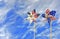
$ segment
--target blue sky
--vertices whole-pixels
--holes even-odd
[[[60,9],[59,11],[60,7],[60,0],[32,0],[34,1],[30,0],[0,0],[0,39],[34,39],[34,31],[33,26],[34,28],[34,23],[30,24],[31,23],[27,20],[25,20],[27,17],[27,12],[30,12],[34,9],[36,9],[36,12],[40,14],[42,14],[46,12],[44,11],[48,8],[51,10],[55,10],[57,12],[55,17],[58,18],[56,20],[52,22],[52,28],[53,26],[52,31],[52,35],[53,39],[59,39],[60,37]],[[49,27],[50,29],[50,27],[47,22],[48,21],[44,21],[43,23],[44,18],[41,17],[41,15],[37,18],[36,29],[36,39],[49,39],[50,37],[49,38],[50,31]]]

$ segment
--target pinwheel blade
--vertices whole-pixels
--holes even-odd
[[[36,10],[34,9],[32,12],[32,14],[36,14]]]
[[[43,15],[41,16],[45,18],[45,14],[41,14]]]
[[[56,12],[57,11],[52,11],[51,10],[50,15],[55,16]]]
[[[50,26],[51,19],[49,18],[47,18],[49,26]]]
[[[38,17],[40,14],[37,14]]]
[[[29,15],[30,15],[30,12],[26,13]]]
[[[46,12],[46,14],[49,14],[50,13],[50,9],[47,9]]]

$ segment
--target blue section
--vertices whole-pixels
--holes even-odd
[[[56,12],[57,11],[52,11],[51,10],[50,15],[55,16]]]
[[[50,25],[51,19],[49,18],[47,18],[47,20],[50,27]]]
[[[11,9],[11,10],[7,12],[7,17],[9,17],[13,15],[16,15],[16,13],[14,9]]]
[[[41,14],[43,15],[41,16],[45,18],[45,14]]]
[[[37,29],[37,33],[35,34],[38,34],[42,32],[46,29],[45,27],[41,27],[40,29],[40,27]],[[47,27],[48,27],[48,26],[47,25]]]
[[[36,37],[36,39],[50,39],[48,37],[44,36],[38,36],[40,37]]]
[[[33,32],[29,32],[24,39],[29,39],[27,38],[31,39],[34,39],[34,33]]]
[[[1,1],[0,2],[0,8],[4,7],[6,4],[3,0]]]
[[[7,12],[7,16],[5,17],[7,17],[4,22],[5,24],[11,22],[15,20],[13,18],[17,16],[15,11],[12,9],[11,10]]]

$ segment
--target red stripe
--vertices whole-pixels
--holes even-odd
[[[53,16],[49,18],[52,20],[56,20],[57,19]]]
[[[50,10],[48,8],[46,11],[46,14],[49,14],[50,12]]]
[[[36,12],[32,11],[32,14],[36,14]]]

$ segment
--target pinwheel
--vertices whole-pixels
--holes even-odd
[[[35,9],[31,12],[26,13],[28,14],[27,20],[31,21],[30,22],[30,23],[35,22],[36,22],[36,20],[39,16],[41,14],[37,14]]]
[[[28,14],[27,20],[29,20],[31,25],[32,22],[34,22],[34,28],[33,26],[34,32],[34,39],[35,39],[35,35],[36,27],[35,29],[36,25],[36,20],[39,16],[41,14],[37,14],[35,9],[31,12],[26,13]]]
[[[48,22],[50,27],[50,39],[52,39],[52,21],[56,19],[55,17],[56,11],[52,10],[51,12],[49,9],[47,9],[45,14],[42,14],[42,16],[44,19],[45,17]]]

